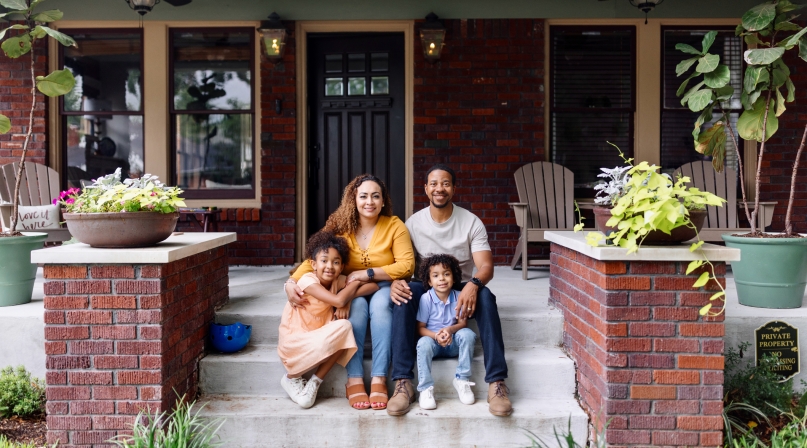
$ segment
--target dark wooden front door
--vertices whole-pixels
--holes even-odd
[[[309,235],[321,229],[328,217],[339,205],[344,188],[351,179],[363,173],[374,174],[384,181],[390,191],[394,213],[403,219],[405,211],[405,125],[404,33],[333,33],[329,34],[308,34],[308,105],[309,109],[308,230]]]

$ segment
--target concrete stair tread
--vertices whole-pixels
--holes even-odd
[[[566,430],[570,420],[577,442],[585,444],[588,418],[575,400],[543,400],[525,399],[513,400],[514,412],[510,417],[496,417],[489,413],[487,403],[480,399],[473,405],[463,405],[455,397],[437,398],[438,409],[428,411],[421,410],[416,401],[404,417],[391,417],[384,411],[363,410],[359,411],[351,409],[344,398],[319,398],[313,408],[305,410],[287,398],[215,396],[205,395],[199,401],[207,404],[201,413],[207,417],[227,419],[220,433],[223,440],[228,440],[228,446],[252,447],[263,446],[455,446],[528,446],[530,441],[523,429],[527,429],[549,443],[553,439],[553,426],[559,430]],[[272,430],[255,431],[258,426]]]

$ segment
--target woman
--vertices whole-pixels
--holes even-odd
[[[349,318],[358,349],[346,366],[348,377],[346,392],[350,405],[356,409],[386,409],[388,397],[386,380],[391,358],[391,343],[392,303],[390,297],[390,285],[393,280],[409,278],[413,272],[415,260],[409,234],[403,222],[392,214],[392,205],[386,185],[374,175],[366,174],[353,179],[345,188],[340,206],[328,219],[323,230],[343,237],[347,240],[350,251],[349,261],[344,270],[349,281],[376,282],[380,289],[369,296],[355,298],[347,306],[336,310],[336,318]],[[305,306],[306,302],[296,281],[312,270],[310,263],[303,263],[286,283],[285,290],[292,306]],[[371,394],[368,398],[363,381],[363,367],[364,343],[369,319],[372,342]]]

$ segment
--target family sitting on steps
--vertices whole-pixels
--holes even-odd
[[[280,381],[292,400],[305,408],[313,406],[322,379],[336,363],[345,366],[347,373],[346,396],[354,409],[386,409],[390,416],[405,415],[415,400],[414,368],[417,361],[419,401],[421,409],[436,409],[431,367],[433,357],[459,357],[453,384],[462,403],[474,404],[470,368],[476,334],[467,327],[467,319],[476,319],[483,348],[488,390],[487,399],[490,412],[498,416],[511,415],[512,407],[504,381],[507,376],[501,325],[495,297],[486,285],[493,277],[492,255],[483,223],[472,213],[452,203],[456,182],[454,171],[445,165],[435,165],[427,173],[425,190],[430,206],[414,214],[404,223],[392,214],[392,204],[385,184],[374,175],[362,175],[352,180],[346,187],[339,207],[328,219],[324,228],[310,239],[306,247],[306,259],[284,285],[288,299],[280,325],[278,352],[288,372]],[[369,322],[371,332],[372,354],[370,395],[364,385],[364,343]],[[391,398],[386,388],[390,365],[395,386]],[[415,272],[415,252],[419,260],[418,280],[407,281]],[[308,382],[301,375],[315,369]]]

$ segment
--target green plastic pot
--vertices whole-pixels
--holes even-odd
[[[0,307],[18,305],[30,302],[36,275],[37,265],[31,262],[31,251],[42,248],[47,237],[47,233],[24,232],[24,236],[18,237],[0,237]]]
[[[755,238],[739,237],[725,234],[721,236],[728,247],[741,249],[741,260],[731,263],[740,304],[753,307],[781,309],[801,308],[807,280],[807,238]]]

